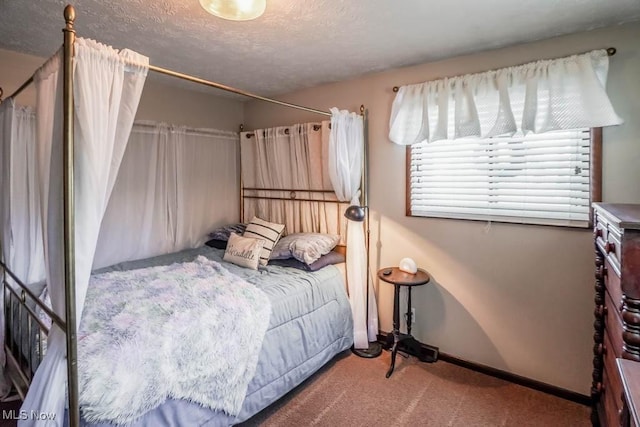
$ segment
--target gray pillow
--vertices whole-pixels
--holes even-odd
[[[213,240],[228,241],[229,237],[231,233],[235,233],[241,235],[243,234],[246,228],[247,224],[241,223],[237,223],[235,224],[229,224],[218,228],[209,233],[209,237]]]
[[[340,236],[331,234],[319,233],[294,233],[283,237],[278,241],[273,250],[270,259],[281,259],[294,258],[308,265],[312,264],[322,256],[330,252],[340,241]]]
[[[272,259],[269,261],[269,265],[273,265],[294,268],[306,271],[316,271],[328,265],[336,264],[345,262],[345,256],[335,251],[331,251],[327,254],[322,256],[317,260],[311,264],[306,264],[294,258],[282,259]]]

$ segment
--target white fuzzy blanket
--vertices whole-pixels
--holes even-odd
[[[91,422],[129,423],[169,398],[189,400],[236,416],[241,408],[249,382],[254,375],[262,342],[270,319],[270,302],[263,292],[243,279],[229,272],[216,262],[201,256],[192,262],[120,272],[112,272],[93,276],[89,287],[78,338],[80,405],[84,418]]]

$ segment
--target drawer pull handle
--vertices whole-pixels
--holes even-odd
[[[596,238],[598,237],[602,237],[603,233],[602,234],[602,229],[596,228],[594,234]]]
[[[614,252],[615,250],[615,244],[611,242],[607,242],[605,246],[605,251],[608,253]]]

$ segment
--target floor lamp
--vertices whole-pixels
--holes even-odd
[[[369,284],[370,270],[369,260],[370,256],[369,251],[369,236],[370,232],[369,227],[369,211],[368,207],[363,207],[355,205],[351,205],[345,211],[344,215],[347,219],[358,222],[362,222],[366,220],[366,238],[365,242],[366,252],[366,324],[367,340],[369,335]],[[366,358],[374,358],[379,356],[382,351],[382,346],[378,341],[368,342],[368,348],[364,349],[357,349],[352,346],[352,352],[358,356]]]

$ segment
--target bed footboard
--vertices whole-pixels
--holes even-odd
[[[4,263],[0,262],[3,277],[4,317],[5,322],[4,329],[5,336],[4,343],[6,358],[6,371],[20,398],[24,400],[26,393],[35,373],[43,358],[46,351],[46,341],[52,322],[64,327],[65,323],[37,296],[31,288],[23,283],[8,269]]]

